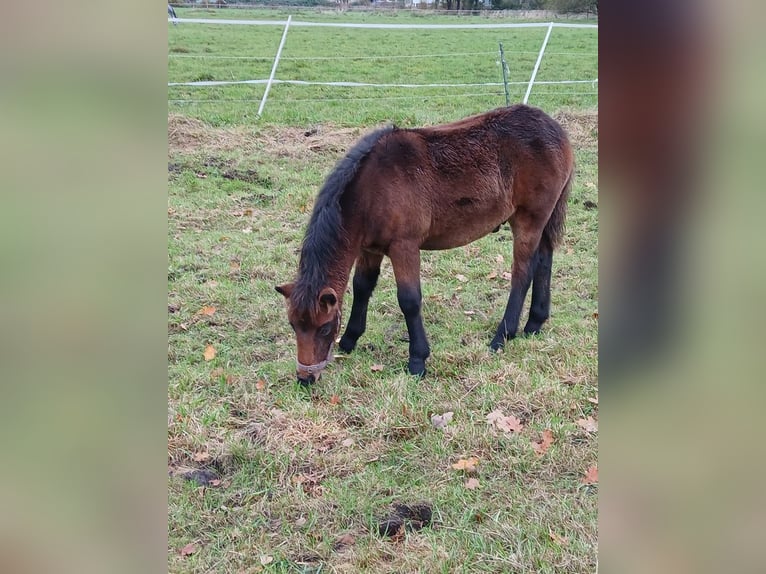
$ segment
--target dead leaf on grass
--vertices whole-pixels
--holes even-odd
[[[499,274],[495,271],[493,271],[489,273],[486,278],[491,280],[492,279],[496,278],[498,275]]]
[[[230,259],[230,271],[234,272],[240,270],[241,266],[240,262],[236,260],[232,259],[231,261]]]
[[[547,452],[551,445],[554,441],[553,432],[549,429],[545,429],[542,433],[542,438],[540,442],[532,441],[532,447],[537,455],[541,456]]]
[[[438,429],[445,429],[452,420],[454,413],[450,411],[440,415],[434,413],[431,417],[431,422],[434,427]]]
[[[341,552],[345,550],[349,547],[355,544],[356,539],[355,536],[349,533],[347,533],[342,535],[334,542],[333,546],[333,550],[337,552]]]
[[[519,432],[524,428],[524,426],[519,419],[512,415],[506,416],[499,410],[495,410],[487,415],[487,422],[496,428],[506,433]]]
[[[593,484],[598,483],[598,470],[597,465],[591,465],[587,470],[584,477],[580,480],[585,484]]]
[[[273,557],[269,555],[261,555],[260,557],[260,561],[261,565],[265,566],[273,562]]]
[[[502,278],[508,281],[511,281],[512,277],[512,274],[509,272],[503,272],[502,274]]]
[[[476,470],[476,466],[478,465],[480,461],[477,457],[471,457],[467,459],[460,459],[455,463],[451,465],[453,469],[458,470],[464,470],[468,472],[472,472]]]
[[[260,379],[256,382],[255,387],[256,389],[260,391],[265,389],[266,385],[266,382],[262,379]]]
[[[382,371],[384,369],[384,365],[380,364],[375,364],[370,367],[370,369],[371,371],[376,372]]]
[[[212,316],[216,311],[216,307],[212,306],[205,306],[199,310],[197,314],[202,315],[208,316]]]
[[[210,455],[209,452],[204,451],[202,452],[198,452],[193,455],[192,458],[195,462],[204,462],[210,459]]]
[[[210,376],[211,379],[217,379],[223,375],[224,371],[223,367],[217,367],[211,371]]]
[[[586,419],[577,419],[576,424],[582,428],[587,432],[596,432],[598,429],[598,423],[591,415]]]
[[[353,445],[354,444],[354,440],[351,438],[345,438],[341,443],[341,445],[345,447],[349,447]]]
[[[594,397],[589,397],[588,396],[587,401],[592,403],[598,405],[598,395]]]
[[[460,274],[458,274],[455,276],[458,281],[463,282],[463,283],[468,282],[468,278],[464,275]]]
[[[184,557],[194,554],[197,550],[197,542],[191,542],[183,547],[179,550],[179,554]]]
[[[250,227],[248,226],[242,230],[242,233],[247,234],[251,234],[252,232],[252,227]]]
[[[472,477],[467,480],[464,486],[468,489],[472,490],[475,489],[480,486],[480,485],[479,481],[475,478]]]
[[[340,403],[340,397],[337,395],[332,395],[329,401],[331,405],[336,405]]]
[[[555,542],[560,545],[565,546],[568,544],[568,539],[565,537],[561,536],[549,529],[549,535],[551,539]]]
[[[215,348],[210,344],[208,344],[205,348],[203,354],[205,362],[206,361],[210,361],[215,358],[215,357],[217,353]]]

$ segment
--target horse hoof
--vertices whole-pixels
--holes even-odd
[[[356,346],[356,341],[353,341],[345,336],[341,338],[338,344],[339,349],[346,353],[351,353]]]
[[[427,371],[425,367],[425,362],[421,360],[409,361],[408,369],[410,374],[416,376],[421,377],[421,378],[425,376]]]
[[[493,339],[489,346],[492,351],[501,351],[504,347],[505,341],[503,338],[497,339],[499,338],[494,338],[496,339]]]

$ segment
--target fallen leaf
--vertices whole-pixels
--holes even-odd
[[[587,484],[593,484],[598,482],[598,472],[597,465],[591,465],[587,470],[584,477],[581,480],[582,483]]]
[[[337,552],[341,552],[355,543],[356,539],[352,534],[348,533],[342,535],[335,541],[333,545],[333,549]]]
[[[596,397],[589,397],[588,396],[587,401],[592,403],[598,405],[598,396],[594,396]]]
[[[295,524],[297,527],[301,527],[305,525],[307,523],[307,519],[304,517],[300,517],[296,520]]]
[[[545,429],[542,433],[542,439],[540,443],[532,441],[532,446],[535,452],[538,456],[542,456],[550,447],[554,440],[552,431],[549,429]]]
[[[265,389],[266,385],[266,382],[262,379],[261,379],[257,381],[255,385],[255,388],[260,391]]]
[[[340,397],[337,395],[332,395],[329,401],[330,403],[331,404],[336,405],[340,403]]]
[[[509,272],[503,272],[502,274],[502,278],[508,281],[511,281],[512,279],[512,274]]]
[[[240,270],[241,266],[240,262],[236,260],[232,259],[231,261],[230,259],[230,271],[234,272]]]
[[[351,438],[345,438],[341,443],[342,446],[347,447],[348,447],[354,444],[354,440]]]
[[[496,262],[499,263],[504,263],[504,259],[503,255],[499,254],[496,257]]]
[[[218,282],[214,280],[212,280],[207,282],[206,281],[206,285],[210,287],[210,288],[214,288],[218,286]]]
[[[479,481],[475,478],[471,477],[466,482],[464,486],[468,489],[472,490],[475,489],[480,486],[480,485]]]
[[[524,427],[524,426],[519,419],[512,415],[505,417],[503,417],[495,422],[495,426],[501,430],[507,433],[512,432],[520,432]]]
[[[201,179],[206,179],[207,177],[207,175],[203,173],[195,173],[196,176]]]
[[[216,379],[222,376],[224,372],[224,371],[223,367],[218,367],[214,369],[213,369],[210,374],[211,379]]]
[[[247,208],[243,210],[243,215],[246,216],[252,216],[253,214],[253,209],[251,208]]]
[[[501,410],[495,410],[487,415],[486,419],[489,424],[507,433],[514,432],[520,432],[524,427],[520,420],[514,416],[505,416]]]
[[[210,453],[206,452],[201,452],[195,453],[192,457],[192,459],[196,462],[204,462],[210,459]]]
[[[212,345],[208,344],[205,348],[203,354],[205,362],[206,361],[211,361],[216,355],[217,354],[215,349]]]
[[[202,315],[211,316],[216,312],[216,307],[210,306],[204,306],[199,312],[198,310],[198,314]]]
[[[186,545],[180,549],[179,554],[182,556],[188,556],[194,554],[197,550],[197,542],[193,542]]]
[[[464,283],[468,281],[468,278],[465,276],[461,274],[458,274],[455,276],[457,280]]]
[[[569,540],[565,537],[559,535],[549,529],[549,535],[551,539],[552,540],[557,543],[563,546],[567,545]]]
[[[382,371],[384,368],[385,367],[381,364],[375,364],[370,367],[370,369],[371,371],[376,372]]]
[[[186,331],[188,330],[188,324],[184,323],[180,323],[179,326],[181,330]]]
[[[453,469],[458,470],[465,470],[469,472],[472,472],[476,470],[476,467],[479,463],[479,459],[476,457],[471,457],[467,459],[460,459],[455,463],[451,465]]]
[[[226,376],[225,381],[227,385],[231,385],[237,382],[237,378],[234,374],[230,374]]]
[[[577,425],[581,427],[587,432],[596,432],[598,429],[598,423],[591,415],[586,419],[578,419],[576,422]]]
[[[268,565],[269,564],[273,561],[273,557],[268,555],[261,555],[260,558],[260,563],[264,566]]]
[[[495,271],[493,271],[489,273],[486,278],[489,279],[493,279],[497,277],[498,275],[499,274]]]
[[[209,481],[208,485],[214,487],[220,486],[222,482],[221,479],[213,479]]]
[[[443,429],[451,422],[454,413],[450,411],[451,412],[446,412],[442,415],[434,414],[431,417],[431,422],[434,427],[438,429]]]
[[[594,312],[592,315],[592,316],[594,319],[598,319],[599,318],[599,314],[598,312]]]
[[[241,231],[243,232],[241,233],[247,234],[251,234],[252,232],[252,227],[247,227]]]

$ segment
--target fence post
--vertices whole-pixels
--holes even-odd
[[[510,106],[510,102],[508,82],[508,70],[504,55],[503,45],[500,41],[499,46],[500,56],[502,69],[504,86],[506,103],[506,106]]]
[[[263,109],[274,78],[280,57],[282,49],[286,39],[291,20],[291,15],[289,15],[287,20],[279,46],[276,55],[273,65],[259,108],[257,112],[257,116],[260,117]]]
[[[553,27],[553,22],[549,23],[547,32],[539,53],[538,57],[533,70],[527,89],[523,99],[523,103],[526,104],[528,100],[538,69],[540,64],[548,41]]]

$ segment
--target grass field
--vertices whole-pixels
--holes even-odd
[[[297,80],[319,82],[357,82],[383,84],[474,84],[501,83],[503,78],[499,58],[499,42],[504,45],[509,72],[509,91],[512,102],[522,100],[547,28],[515,29],[415,30],[314,28],[290,28],[275,77],[280,80]],[[263,112],[263,121],[292,125],[329,121],[350,126],[387,121],[417,125],[454,119],[506,104],[503,86],[419,87],[359,87],[274,84]],[[283,32],[280,26],[185,25],[169,27],[169,82],[267,80]],[[597,30],[557,28],[552,33],[535,82],[589,80],[584,84],[541,84],[535,86],[528,102],[550,111],[566,107],[590,108],[597,104],[597,88],[590,81],[597,78]],[[266,85],[253,84],[228,86],[169,86],[170,110],[199,118],[216,125],[239,125],[259,122],[256,113]],[[444,16],[425,17],[412,15],[336,14],[334,20],[380,23],[457,23],[457,19]],[[286,13],[228,10],[229,18],[251,19],[286,18]],[[222,11],[185,10],[179,13],[180,18],[219,15]],[[478,17],[464,17],[458,23],[486,23],[499,21]],[[294,19],[309,20],[318,18],[313,12],[295,14]]]
[[[262,122],[253,116],[258,104],[170,105],[168,120],[168,339],[168,566],[170,572],[424,572],[592,572],[596,570],[597,485],[583,479],[597,460],[597,333],[598,321],[597,242],[597,122],[594,104],[554,103],[544,107],[565,125],[577,149],[577,177],[570,200],[566,242],[554,257],[552,317],[539,337],[514,340],[501,354],[490,353],[487,346],[507,300],[512,240],[508,228],[452,252],[423,252],[424,318],[432,349],[428,376],[421,381],[406,374],[406,328],[397,304],[391,268],[387,260],[370,306],[368,329],[355,352],[334,362],[309,392],[294,383],[294,338],[286,321],[282,299],[272,287],[293,278],[301,239],[317,189],[335,162],[358,136],[380,122],[391,120],[406,126],[445,121],[502,104],[463,98],[428,99],[395,106],[389,101],[284,103],[293,87],[275,86]],[[215,77],[266,77],[271,62],[228,61],[212,69],[205,60],[171,56],[198,53],[271,53],[280,39],[281,29],[259,29],[257,38],[240,30],[170,26],[170,82],[209,72]],[[432,510],[432,524],[391,537],[379,535],[378,524],[396,504],[426,503]],[[330,54],[332,38],[320,36],[313,45],[309,32],[296,29],[285,46],[285,54]],[[425,60],[417,80],[474,77],[475,70],[442,68],[439,60]],[[392,53],[405,39],[367,43],[363,35],[347,37],[345,51]],[[489,51],[497,40],[494,31],[454,35],[455,50],[479,51],[483,33]],[[488,422],[487,415],[498,410],[519,420],[524,428],[510,433]],[[369,62],[337,63],[337,71],[358,78]],[[435,428],[430,416],[454,412],[446,428]],[[283,69],[296,77],[318,72],[312,66]],[[534,449],[549,429],[552,442],[542,455]],[[478,459],[474,470],[452,468],[471,457]],[[595,73],[595,45],[593,58],[582,73]],[[409,32],[409,42],[420,42],[423,34]],[[565,63],[558,72],[580,75]],[[259,86],[250,86],[248,97],[258,97]],[[171,100],[184,91],[169,89]]]

